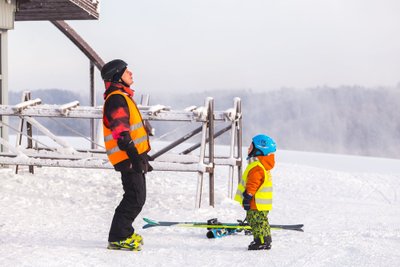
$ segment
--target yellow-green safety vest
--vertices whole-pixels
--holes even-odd
[[[263,183],[256,193],[254,197],[256,206],[259,211],[272,210],[273,189],[272,178],[270,171],[267,171],[260,161],[256,160],[256,161],[250,163],[247,167],[238,186],[236,194],[234,199],[241,204],[243,203],[243,194],[246,189],[246,185],[249,171],[256,166],[258,166],[262,168],[264,172],[264,181]]]

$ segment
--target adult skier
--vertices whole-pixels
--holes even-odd
[[[129,87],[134,83],[132,73],[127,67],[127,63],[119,59],[115,59],[105,64],[101,71],[101,76],[105,83],[104,103],[103,112],[103,125],[104,139],[107,155],[115,170],[121,173],[122,182],[124,193],[121,201],[115,210],[109,233],[108,244],[108,249],[117,249],[140,250],[143,243],[143,238],[139,234],[135,233],[132,223],[141,211],[146,199],[146,185],[145,174],[152,170],[147,153],[150,151],[149,137],[144,125],[141,115],[133,98],[135,92]]]

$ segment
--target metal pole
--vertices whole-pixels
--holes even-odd
[[[0,105],[8,105],[8,35],[7,30],[0,29]],[[8,130],[6,127],[0,126],[0,138],[3,138],[8,141],[9,136],[8,135]],[[8,123],[8,117],[0,115],[0,121]],[[0,143],[0,152],[7,152],[6,148]]]
[[[237,147],[238,157],[241,161],[238,167],[238,183],[240,182],[242,174],[242,166],[243,162],[242,153],[242,145],[243,147],[242,140],[242,116],[241,99],[239,98],[235,98],[235,102],[237,103],[237,114],[240,114],[240,117],[238,118],[237,127]]]
[[[209,111],[208,118],[209,128],[209,164],[211,164],[211,169],[209,173],[209,204],[214,207],[215,203],[214,198],[214,170],[215,166],[214,159],[214,101],[212,98],[208,98],[209,104]]]
[[[205,149],[206,143],[205,143],[207,132],[207,122],[203,122],[202,129],[202,137],[200,153],[199,158],[199,164],[204,164],[205,154]],[[198,172],[198,177],[196,195],[196,200],[195,207],[200,208],[201,206],[202,189],[203,183],[203,172],[199,171]]]
[[[104,64],[104,62],[100,57],[90,46],[71,26],[64,21],[60,20],[58,21],[50,21],[50,22],[69,38],[89,59],[90,61],[94,63],[96,67],[100,70]]]
[[[27,135],[30,137],[27,137],[27,147],[28,149],[33,148],[32,135],[32,124],[27,121],[26,123],[27,131]],[[34,167],[33,165],[29,165],[29,172],[33,174],[34,174]]]
[[[181,154],[185,155],[200,147],[201,145],[201,143],[198,143],[194,145],[180,153]],[[231,130],[231,125],[228,126],[220,130],[216,133],[214,135],[214,139],[218,137],[229,130],[230,128]],[[207,137],[206,143],[210,142],[209,141],[209,140]]]
[[[154,159],[160,156],[178,145],[182,143],[188,139],[201,132],[203,127],[202,125],[191,132],[180,138],[174,142],[164,148],[160,150],[156,153],[150,156]]]
[[[154,136],[155,134],[155,129],[154,129],[149,121],[150,120],[143,120],[144,125],[147,132],[149,136]],[[149,106],[150,98],[151,97],[147,94],[141,96],[141,100],[140,104],[143,106]]]
[[[32,125],[28,122],[26,122],[27,130],[27,148],[33,148],[32,135]],[[21,145],[22,143],[22,134],[23,130],[24,118],[22,117],[21,116],[19,126],[20,132],[17,133],[17,137],[16,140],[17,144],[16,145],[17,147]],[[23,102],[31,100],[31,92],[27,91],[25,91],[24,93],[23,91],[22,102]],[[34,174],[34,167],[33,165],[29,165],[29,172],[33,174]],[[17,164],[15,167],[15,172],[17,175],[19,167]]]
[[[16,140],[16,146],[17,148],[21,146],[22,142],[22,134],[24,126],[24,121],[23,117],[20,117],[19,128],[18,128],[20,132],[17,133]],[[15,165],[15,174],[18,174],[18,171],[19,165]]]
[[[231,126],[231,133],[230,152],[230,157],[233,158],[235,157],[235,147],[237,131],[237,126],[236,128],[237,121],[233,120]],[[228,189],[228,196],[229,198],[233,198],[233,190],[234,170],[235,166],[231,165],[229,166]]]
[[[93,107],[97,106],[96,105],[96,95],[94,83],[94,64],[91,60],[90,63],[90,105]],[[97,148],[96,141],[97,141],[95,119],[91,118],[90,121],[90,130],[91,144],[91,148],[93,149]]]

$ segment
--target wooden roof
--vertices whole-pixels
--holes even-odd
[[[53,21],[58,20],[90,20],[99,18],[98,5],[99,0],[17,0],[17,9],[15,13],[15,21],[26,21],[49,20]]]

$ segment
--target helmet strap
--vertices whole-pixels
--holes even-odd
[[[257,148],[255,146],[253,142],[253,148],[248,155],[248,157],[262,156],[263,155],[262,151],[261,151]]]
[[[259,161],[260,160],[256,157],[249,157],[251,156],[247,157],[248,162],[249,164],[255,162],[255,161]]]
[[[129,85],[125,83],[121,78],[118,82],[125,86],[125,87],[129,87]]]

